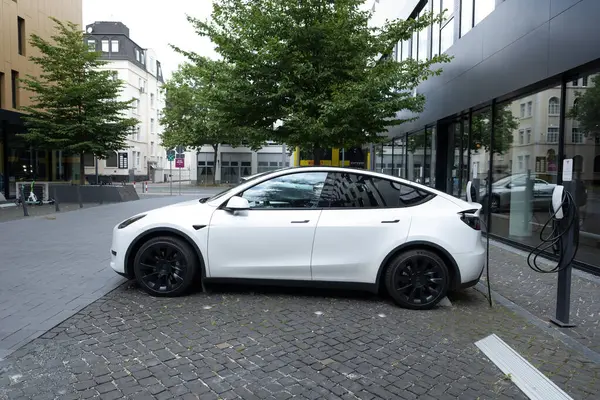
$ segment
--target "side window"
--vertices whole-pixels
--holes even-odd
[[[327,172],[313,172],[311,173],[294,173],[282,176],[276,177],[260,183],[246,190],[241,196],[248,200],[251,209],[289,209],[316,208],[327,177]]]
[[[389,180],[365,175],[346,173],[330,173],[321,195],[319,206],[333,208],[397,208],[414,206],[422,203],[434,197],[431,193]]]

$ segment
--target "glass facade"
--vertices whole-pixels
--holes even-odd
[[[404,134],[383,146],[383,162],[378,158],[377,162],[384,172],[437,188],[460,198],[466,199],[465,187],[469,180],[477,182],[479,189],[479,201],[483,206],[483,214],[488,230],[493,237],[526,247],[539,245],[541,229],[549,217],[552,193],[555,186],[562,183],[562,159],[573,159],[573,179],[576,184],[576,197],[579,207],[580,245],[576,260],[581,263],[598,267],[600,228],[600,121],[598,110],[600,102],[600,71],[595,70],[572,77],[566,74],[562,82],[555,82],[539,90],[524,93],[508,101],[496,102],[491,106],[466,110],[460,116],[438,122],[433,126]],[[436,176],[436,163],[445,163],[445,174]],[[394,162],[390,156],[392,146],[394,150]],[[444,176],[446,183],[436,181]]]

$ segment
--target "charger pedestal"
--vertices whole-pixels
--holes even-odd
[[[573,215],[573,210],[563,207],[564,215],[562,219],[557,221],[561,226],[559,227],[561,231],[567,231],[564,237],[560,240],[558,253],[562,255],[558,273],[556,311],[555,318],[549,319],[552,323],[562,328],[569,328],[577,326],[570,322],[570,309],[571,295],[572,273],[572,266],[570,262],[565,264],[574,257],[576,250],[575,244],[578,238],[579,221],[574,220],[578,214]],[[576,186],[574,181],[565,181],[563,185],[566,192],[570,193],[575,201],[575,207],[577,207]]]

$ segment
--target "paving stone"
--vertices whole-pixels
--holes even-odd
[[[379,399],[454,398],[525,399],[524,395],[476,348],[474,342],[492,333],[497,334],[576,399],[591,400],[600,392],[600,367],[505,308],[498,306],[490,309],[481,293],[471,289],[450,298],[454,306],[419,312],[398,308],[386,300],[369,295],[340,293],[333,291],[267,290],[252,294],[246,289],[229,288],[172,299],[159,299],[148,296],[136,288],[126,285],[97,300],[61,324],[57,337],[36,339],[0,363],[0,382],[10,382],[12,376],[21,375],[18,385],[0,385],[0,397],[54,398],[60,389],[80,396],[161,399],[175,398],[310,399]],[[212,306],[213,320],[206,318],[205,306]],[[161,347],[151,350],[146,343],[159,343]],[[316,317],[313,310],[323,310],[323,315]],[[121,330],[111,332],[117,321]],[[86,361],[96,366],[86,369]]]

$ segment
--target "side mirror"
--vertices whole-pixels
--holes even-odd
[[[513,187],[513,184],[512,183],[508,183],[506,186],[506,188],[510,188],[509,189]]]
[[[237,211],[246,210],[250,209],[249,203],[247,199],[238,196],[234,196],[228,200],[227,204],[225,208],[226,210],[233,211]]]

